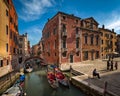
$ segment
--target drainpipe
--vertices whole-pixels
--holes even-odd
[[[61,69],[61,15],[59,13],[58,24],[59,22],[58,33],[59,37],[58,35],[59,45],[59,66]]]
[[[81,40],[80,45],[81,49],[80,47],[81,51],[80,49],[81,53],[81,63],[82,61],[82,30],[80,30],[80,38]]]

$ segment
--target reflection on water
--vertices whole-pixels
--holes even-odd
[[[85,96],[80,90],[71,85],[70,84],[70,88],[67,88],[61,85],[60,85],[58,89],[55,89],[57,90],[51,88],[47,80],[45,70],[40,70],[42,71],[38,71],[26,74],[26,78],[25,85],[24,89],[27,94],[27,96]]]

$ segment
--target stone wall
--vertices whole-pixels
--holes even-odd
[[[12,85],[13,85],[16,80],[18,79],[19,75],[18,73],[12,72],[11,73],[4,75],[6,76],[0,77],[0,94],[1,94],[5,91]]]

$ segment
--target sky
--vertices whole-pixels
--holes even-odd
[[[49,17],[49,19],[51,18],[59,11],[64,12],[69,14],[73,14],[83,19],[85,18],[92,17],[99,23],[99,27],[100,27],[104,24],[106,29],[114,29],[117,34],[120,34],[120,0],[13,0],[14,5],[17,13],[18,15],[18,23],[19,33],[21,34],[28,33],[28,38],[31,44],[31,46],[38,43],[40,40],[42,36],[42,30],[45,24],[48,20]]]

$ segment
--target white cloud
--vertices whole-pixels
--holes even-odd
[[[116,11],[112,12],[113,13],[109,15],[111,16],[105,20],[107,21],[105,25],[106,27],[106,28],[110,29],[114,29],[116,33],[117,32],[119,35],[120,33],[120,13],[116,12],[118,11],[115,12]]]
[[[23,31],[28,33],[28,38],[30,42],[31,45],[37,44],[40,40],[42,36],[42,28],[41,30],[38,26],[34,26],[36,27],[33,27],[25,30]]]
[[[20,0],[20,1],[22,5],[21,7],[22,7],[20,12],[19,13],[19,17],[25,21],[32,21],[37,19],[43,14],[46,12],[47,12],[47,8],[48,8],[52,7],[55,3],[54,0],[24,0],[24,3],[23,0]]]

